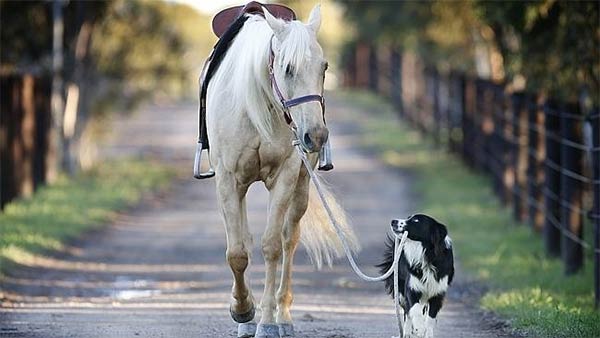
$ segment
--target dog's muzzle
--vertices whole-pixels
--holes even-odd
[[[396,233],[403,233],[405,230],[406,224],[406,220],[404,219],[395,219],[391,221],[391,226],[392,230]]]

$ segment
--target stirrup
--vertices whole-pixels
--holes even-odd
[[[208,156],[208,149],[204,149],[202,147],[202,142],[198,142],[197,145],[195,155],[193,175],[196,179],[203,179],[210,178],[214,176],[215,176],[215,172],[212,167],[210,163],[210,157],[208,157],[209,161],[209,167],[208,171],[204,172],[201,172],[201,163],[202,151],[206,150]]]
[[[328,140],[323,144],[322,148],[319,153],[319,157],[318,170],[323,171],[329,171],[333,169],[334,167],[332,163],[331,148],[331,146],[329,140]]]

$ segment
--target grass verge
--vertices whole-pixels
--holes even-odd
[[[64,249],[66,241],[75,238],[84,231],[100,226],[111,218],[116,211],[139,201],[143,193],[166,186],[173,174],[167,167],[141,160],[129,159],[103,163],[96,168],[69,179],[62,176],[55,185],[41,187],[31,198],[17,200],[8,204],[0,215],[0,273],[9,268],[13,262],[20,262],[36,254],[51,250],[60,251]]]
[[[493,194],[490,179],[469,169],[456,157],[440,150],[436,150],[430,142],[397,118],[392,107],[381,98],[364,92],[343,92],[334,97],[335,101],[344,106],[344,113],[352,115],[360,120],[363,127],[363,144],[378,151],[383,161],[392,166],[411,171],[416,175],[415,187],[421,198],[422,212],[431,214],[447,224],[455,245],[456,254],[469,278],[483,282],[489,287],[480,301],[483,308],[494,311],[509,320],[514,328],[525,331],[534,336],[559,337],[600,337],[600,313],[594,310],[593,297],[593,268],[591,256],[588,251],[584,272],[568,277],[564,275],[561,260],[548,258],[544,253],[541,237],[526,226],[514,222],[510,211],[502,207]],[[364,119],[364,113],[368,113],[369,119]]]

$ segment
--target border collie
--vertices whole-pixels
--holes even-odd
[[[436,317],[441,308],[448,287],[452,281],[454,274],[454,268],[452,242],[448,235],[446,226],[438,222],[433,218],[423,214],[415,214],[406,219],[396,219],[391,222],[392,229],[397,236],[401,236],[405,232],[409,233],[403,247],[399,263],[399,301],[403,311],[404,327],[404,337],[432,337]],[[377,266],[382,272],[386,272],[392,266],[394,257],[394,238],[388,235],[384,257],[384,261]],[[394,283],[393,274],[385,280],[385,287],[388,293],[394,296]]]

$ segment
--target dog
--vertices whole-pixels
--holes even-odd
[[[448,234],[447,227],[429,216],[422,214],[415,214],[406,219],[395,219],[390,223],[395,236],[401,236],[404,232],[408,233],[399,261],[399,300],[402,311],[404,337],[433,337],[433,330],[437,316],[442,306],[448,287],[454,278],[454,266],[452,242]],[[394,259],[394,237],[388,235],[383,262],[377,266],[383,274],[392,267]],[[384,281],[386,291],[394,298],[394,276],[393,274]]]

